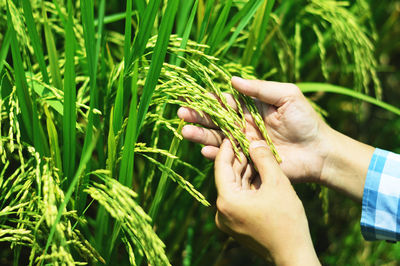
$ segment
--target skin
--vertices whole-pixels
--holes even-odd
[[[263,153],[256,153],[251,155],[253,161],[258,163],[257,168],[260,172],[259,177],[247,161],[239,167],[238,162],[232,161],[234,171],[230,171],[224,157],[231,158],[229,153],[220,147],[224,138],[220,130],[214,125],[209,117],[200,115],[193,110],[181,107],[178,111],[178,116],[188,122],[198,124],[202,126],[187,125],[182,130],[183,136],[187,139],[205,145],[201,151],[205,157],[213,160],[217,158],[215,176],[219,195],[217,205],[218,209],[217,218],[217,223],[223,231],[228,232],[242,242],[247,243],[261,254],[265,254],[266,250],[270,251],[277,264],[286,264],[280,256],[280,246],[284,245],[286,249],[293,250],[302,249],[307,258],[312,258],[315,252],[310,250],[309,244],[300,244],[297,240],[302,239],[296,232],[309,236],[304,210],[300,211],[301,202],[295,194],[287,178],[292,182],[311,182],[318,183],[339,191],[360,202],[362,198],[365,179],[374,148],[352,139],[329,127],[318,115],[295,84],[255,80],[249,80],[233,77],[232,82],[233,87],[240,92],[254,98],[265,123],[268,132],[278,152],[282,158],[282,163],[278,166],[276,162],[272,165],[270,158]],[[225,171],[226,178],[235,176],[235,183],[239,182],[238,173],[241,168],[243,172],[242,180],[247,180],[251,179],[250,188],[272,186],[267,190],[279,198],[280,193],[289,195],[290,200],[284,198],[280,201],[266,195],[262,192],[249,191],[241,193],[240,200],[226,196],[222,186],[234,186],[225,181],[219,184],[217,180]],[[246,136],[251,143],[262,139],[250,115],[245,109],[245,116],[247,123],[245,130]],[[274,186],[266,181],[268,177],[286,185]],[[237,109],[231,95],[225,95],[229,104]],[[294,232],[288,231],[288,228],[295,228],[299,226],[307,228]],[[292,210],[298,215],[297,219],[287,217]],[[262,216],[266,219],[259,219],[257,225],[247,226]],[[261,173],[263,168],[270,168],[274,171]],[[222,168],[222,161],[225,166],[224,171],[216,171]],[[268,231],[272,227],[277,236]],[[296,241],[285,241],[292,236]],[[275,217],[276,223],[266,217]],[[243,184],[240,190],[248,186]],[[258,193],[265,196],[254,196]],[[222,214],[223,219],[218,218]]]
[[[233,236],[238,240],[265,257],[269,252],[277,265],[320,265],[314,250],[309,231],[307,220],[303,206],[289,180],[278,165],[268,147],[264,141],[255,141],[251,143],[249,152],[255,166],[260,171],[257,176],[258,184],[253,184],[254,176],[248,171],[246,158],[242,154],[242,163],[236,158],[230,142],[226,140],[222,144],[215,161],[215,180],[218,193],[216,223],[219,228]]]

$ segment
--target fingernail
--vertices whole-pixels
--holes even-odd
[[[250,144],[250,148],[253,149],[260,147],[266,148],[267,146],[265,142],[266,141],[252,141]]]

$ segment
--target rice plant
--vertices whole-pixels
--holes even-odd
[[[197,265],[220,263],[229,241],[226,237],[217,234],[213,221],[215,191],[212,176],[212,165],[195,152],[199,147],[182,140],[180,131],[184,123],[176,117],[177,106],[186,106],[208,115],[234,145],[236,153],[242,150],[247,156],[249,143],[244,134],[244,107],[250,112],[258,128],[279,162],[280,158],[252,99],[237,92],[229,82],[233,75],[245,77],[295,82],[306,92],[325,91],[345,94],[377,105],[397,114],[399,109],[380,101],[382,89],[377,73],[378,64],[374,54],[375,31],[371,17],[359,18],[358,13],[369,11],[369,1],[339,2],[334,1],[208,0],[148,0],[124,1],[86,0],[74,1],[0,0],[0,33],[0,238],[3,247],[1,264],[66,264]],[[237,113],[229,105],[223,93],[232,93],[239,108]],[[326,82],[354,88],[355,91],[331,85]],[[318,86],[314,81],[324,82],[324,86]],[[319,66],[310,70],[310,64]]]

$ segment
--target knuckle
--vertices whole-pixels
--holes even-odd
[[[267,148],[257,148],[254,150],[254,154],[257,158],[262,159],[260,160],[271,158],[269,157],[273,156],[271,151],[270,151],[269,147],[265,147]]]
[[[288,83],[287,86],[288,84],[288,91],[291,96],[297,96],[301,95],[301,91],[298,86],[292,83]]]
[[[228,215],[226,214],[230,213],[230,205],[224,198],[220,197],[218,197],[216,203],[217,211],[223,215]]]

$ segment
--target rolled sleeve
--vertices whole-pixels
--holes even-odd
[[[377,240],[400,241],[400,155],[380,149],[376,149],[371,160],[366,178],[362,202],[361,229],[363,235],[366,240]]]

